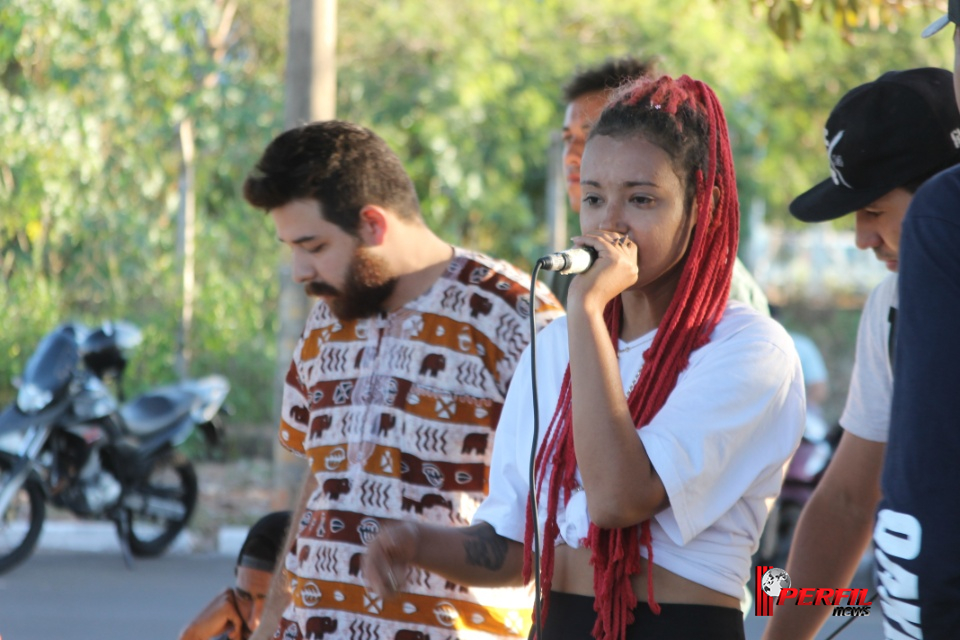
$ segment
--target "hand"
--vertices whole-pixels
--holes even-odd
[[[571,284],[568,296],[569,300],[577,299],[585,305],[598,307],[601,311],[609,301],[637,282],[638,274],[637,257],[637,247],[628,236],[617,232],[600,230],[571,238],[576,246],[589,246],[597,250],[597,259],[587,271],[577,276]]]
[[[387,600],[396,596],[405,584],[409,566],[416,558],[419,539],[418,526],[412,522],[405,522],[386,525],[368,547],[361,566],[361,572],[369,588]]]
[[[243,621],[236,604],[235,593],[232,588],[228,588],[217,596],[189,623],[180,636],[180,640],[207,640],[221,634],[226,633],[231,640],[242,640]]]

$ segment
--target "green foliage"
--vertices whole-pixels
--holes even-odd
[[[242,203],[238,189],[255,158],[282,126],[286,12],[283,0],[241,0],[222,52],[210,44],[230,0],[7,0],[0,5],[0,295],[0,383],[18,373],[42,334],[65,319],[126,318],[143,328],[146,340],[130,365],[131,392],[173,378],[175,338],[180,308],[176,226],[180,161],[177,125],[189,116],[196,125],[198,202],[197,297],[192,345],[194,375],[220,371],[231,377],[237,422],[271,421],[275,352],[278,249],[268,220]],[[925,41],[916,35],[933,14],[874,0],[787,0],[718,2],[714,0],[538,0],[413,3],[396,0],[356,0],[339,4],[338,115],[368,125],[383,135],[403,157],[415,181],[428,222],[451,242],[472,246],[527,266],[542,250],[546,155],[549,136],[562,120],[561,86],[574,69],[622,54],[658,55],[663,71],[703,78],[716,89],[724,106],[735,147],[741,203],[762,202],[771,217],[784,222],[790,198],[826,174],[821,126],[841,93],[892,68],[947,64],[952,50],[948,36]],[[800,40],[787,49],[778,38],[799,34],[798,17],[814,10],[830,20],[806,21]],[[899,29],[871,30],[870,7],[878,7],[879,22]],[[0,384],[0,402],[12,399],[12,388]]]
[[[755,15],[759,16],[766,12],[766,22],[771,31],[786,44],[804,38],[804,14],[813,14],[847,41],[855,40],[857,31],[865,27],[875,31],[882,27],[894,32],[907,15],[922,9],[924,17],[945,13],[946,2],[935,0],[750,0]]]
[[[278,73],[251,63],[255,53],[239,41],[221,61],[214,61],[205,35],[220,21],[215,5],[188,0],[101,2],[61,0],[20,0],[5,5],[0,36],[0,67],[4,81],[0,94],[0,139],[4,139],[0,163],[0,292],[0,322],[5,328],[0,343],[2,380],[16,374],[42,334],[68,318],[94,323],[110,318],[127,318],[142,327],[146,339],[131,363],[129,381],[133,392],[172,378],[179,305],[176,247],[179,158],[176,125],[189,114],[197,123],[199,214],[197,246],[198,294],[193,349],[198,353],[196,373],[221,370],[244,382],[231,399],[239,411],[263,419],[272,399],[262,380],[270,375],[274,356],[272,299],[275,294],[276,249],[262,215],[240,204],[237,185],[260,148],[259,130],[276,127]],[[12,392],[3,384],[2,398],[9,399]],[[206,80],[215,73],[220,82]]]

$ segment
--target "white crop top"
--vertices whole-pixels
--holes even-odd
[[[788,463],[802,436],[805,417],[805,398],[800,363],[791,338],[779,324],[738,302],[730,302],[709,343],[692,353],[688,368],[682,372],[666,403],[650,423],[637,432],[669,496],[670,506],[651,520],[654,563],[678,575],[739,599],[749,575],[751,558],[770,510],[780,490]],[[533,418],[529,346],[516,369],[497,429],[490,474],[489,494],[473,518],[490,523],[501,536],[523,542],[529,487],[528,480]],[[549,324],[537,337],[537,370],[540,426],[539,437],[541,444],[555,409],[565,368],[569,360],[566,317]],[[558,514],[559,542],[577,548],[588,534],[589,510],[585,491],[577,491],[564,509],[562,496]],[[625,394],[643,363],[643,354],[653,341],[655,330],[630,343],[620,343],[620,371]],[[540,528],[546,517],[546,482],[538,503]]]

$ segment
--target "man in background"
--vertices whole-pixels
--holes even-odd
[[[374,132],[346,122],[328,121],[297,127],[272,140],[243,186],[246,200],[271,216],[279,240],[292,250],[293,278],[319,299],[311,311],[285,379],[279,436],[282,444],[311,462],[288,541],[287,575],[276,575],[258,638],[324,638],[328,640],[360,637],[385,640],[446,637],[454,622],[474,637],[519,638],[529,624],[529,601],[524,592],[479,593],[419,570],[392,577],[403,602],[387,601],[367,588],[359,569],[366,546],[386,523],[405,520],[467,525],[486,492],[494,433],[509,384],[521,353],[531,339],[530,314],[535,311],[538,328],[563,313],[545,285],[538,285],[531,305],[530,277],[505,262],[447,243],[426,226],[413,185],[396,154]],[[488,527],[476,532],[464,554],[480,563],[498,557],[496,534]]]
[[[262,611],[273,573],[278,564],[291,515],[289,510],[267,514],[251,527],[240,549],[235,568],[235,586],[226,589],[212,600],[187,626],[180,634],[180,640],[246,640],[258,628]]]
[[[878,589],[888,639],[919,638],[938,640],[957,637],[960,626],[960,516],[957,489],[960,484],[960,330],[960,167],[954,167],[929,180],[916,194],[907,213],[901,234],[900,297],[894,367],[895,384],[889,436],[882,481],[883,496],[873,537],[876,549]],[[960,0],[949,0],[947,13],[923,32],[928,37],[948,25],[953,29],[955,52],[953,81],[956,99],[960,102]],[[953,144],[960,146],[960,129],[954,132]]]
[[[894,384],[906,384],[894,368],[894,340],[900,321],[897,287],[904,242],[900,231],[917,189],[933,175],[960,162],[960,117],[954,96],[952,75],[944,69],[922,68],[887,73],[848,92],[834,108],[826,123],[825,136],[831,176],[791,202],[790,213],[806,223],[830,220],[855,212],[857,248],[872,251],[891,273],[872,292],[863,311],[857,337],[856,355],[846,405],[839,422],[845,431],[833,459],[799,519],[786,568],[794,588],[845,588],[853,578],[874,526],[885,452],[892,450],[891,412]],[[831,607],[777,606],[765,636],[766,640],[812,638],[831,612]],[[889,564],[885,559],[878,564],[881,574]],[[896,358],[903,352],[898,344]]]

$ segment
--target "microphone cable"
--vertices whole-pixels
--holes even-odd
[[[537,640],[542,640],[542,602],[540,560],[541,556],[541,530],[538,517],[538,510],[536,484],[536,472],[535,463],[538,450],[539,430],[539,415],[536,358],[536,347],[537,329],[535,317],[536,307],[536,297],[535,292],[539,273],[546,259],[541,257],[534,266],[529,294],[530,298],[530,359],[533,411],[533,430],[529,469],[529,503],[533,529],[533,571],[535,579],[534,608],[534,622],[531,631]]]
[[[858,618],[852,617],[846,620],[824,640],[831,640],[841,633],[845,629],[855,620]],[[872,600],[871,594],[868,593],[867,599]]]

